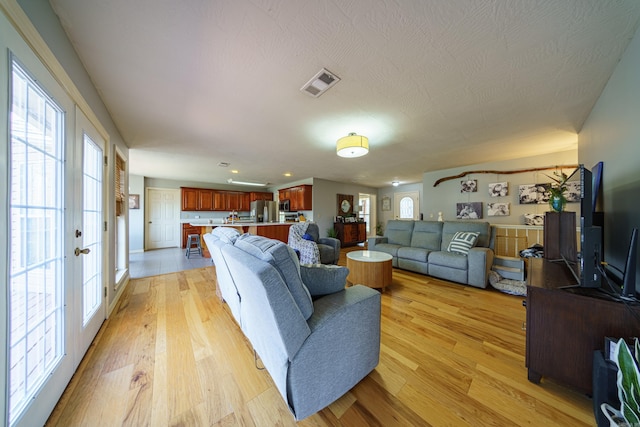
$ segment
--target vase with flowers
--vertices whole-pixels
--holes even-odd
[[[554,176],[546,175],[550,178],[555,182],[550,185],[549,192],[549,204],[551,209],[556,212],[562,212],[565,207],[567,199],[566,198],[565,193],[567,189],[566,183],[569,177],[563,172],[554,171]]]

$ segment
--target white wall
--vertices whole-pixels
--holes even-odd
[[[315,178],[313,181],[313,221],[317,223],[319,227],[321,237],[326,237],[328,229],[333,228],[334,217],[338,215],[337,202],[337,194],[352,195],[355,207],[354,213],[357,213],[357,204],[360,193],[372,194],[376,194],[377,190],[374,188],[356,184],[343,183]],[[375,230],[375,224],[372,228]]]
[[[140,198],[140,209],[129,209],[129,253],[144,252],[144,232],[145,228],[144,221],[145,193],[144,182],[144,177],[136,175],[129,175],[129,194],[138,194]]]
[[[603,160],[603,209],[605,217],[604,234],[605,260],[620,268],[624,268],[629,239],[633,227],[640,228],[640,210],[637,205],[640,191],[640,34],[637,32],[627,49],[591,113],[579,135],[579,157],[581,162],[591,165]],[[640,293],[640,270],[637,270],[636,288]],[[635,261],[640,264],[640,257]]]

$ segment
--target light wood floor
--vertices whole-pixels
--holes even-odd
[[[322,411],[298,423],[302,426],[555,426],[595,425],[590,398],[545,380],[539,385],[528,382],[524,364],[525,338],[522,298],[445,282],[425,276],[395,269],[393,283],[382,296],[382,334],[380,363],[374,371],[343,397]],[[233,320],[228,309],[215,295],[215,267],[208,267],[131,281],[117,309],[102,328],[46,425],[55,426],[212,426],[284,426],[296,424],[266,371],[256,369],[252,349]]]

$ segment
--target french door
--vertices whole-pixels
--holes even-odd
[[[81,356],[85,353],[106,317],[104,270],[105,260],[104,241],[105,237],[103,212],[104,212],[105,164],[104,160],[105,142],[83,113],[76,106],[76,150],[81,152],[76,157],[77,161],[74,175],[82,175],[81,184],[77,186],[75,201],[77,214],[73,216],[76,223],[73,234],[74,242],[75,272],[74,279],[81,283],[81,291],[75,295],[81,299],[81,313],[77,313],[74,323],[77,328],[76,332],[78,347],[75,352]]]
[[[9,260],[7,292],[8,308],[8,420],[10,425],[43,425],[106,316],[104,291],[104,154],[105,143],[48,73],[29,58],[30,70],[11,55],[9,76],[10,98],[8,163],[9,223],[8,250]],[[31,66],[36,69],[37,79],[31,74]]]

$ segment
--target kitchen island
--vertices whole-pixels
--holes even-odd
[[[287,243],[288,239],[289,228],[294,222],[281,222],[273,223],[269,222],[265,223],[245,222],[240,221],[232,223],[211,223],[207,220],[183,220],[182,225],[183,239],[182,244],[183,248],[186,247],[186,235],[191,234],[198,234],[202,235],[211,232],[214,227],[229,227],[237,229],[239,232],[252,234],[278,240]],[[204,257],[210,257],[210,255],[203,238],[201,237],[201,243]]]

